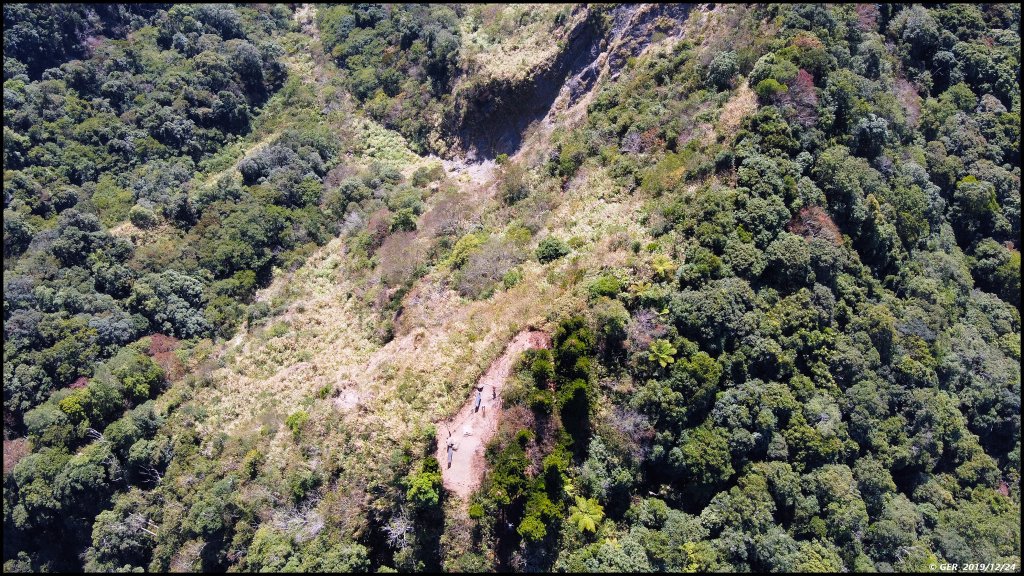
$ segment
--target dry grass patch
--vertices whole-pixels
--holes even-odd
[[[744,118],[756,112],[757,106],[757,97],[745,79],[722,108],[719,118],[719,124],[716,132],[724,137],[727,142],[735,135]]]
[[[428,201],[417,231],[390,235],[376,252],[377,270],[370,274],[356,256],[345,251],[343,239],[335,239],[317,250],[294,273],[276,270],[272,284],[257,294],[258,301],[271,303],[271,317],[234,338],[208,377],[209,384],[190,390],[196,427],[209,444],[223,434],[238,438],[260,433],[258,444],[265,457],[264,470],[287,470],[299,465],[326,473],[327,483],[315,514],[302,512],[313,523],[324,516],[344,525],[343,530],[357,532],[369,502],[381,496],[376,486],[389,482],[409,454],[421,454],[433,424],[455,413],[463,405],[473,385],[516,333],[528,327],[541,328],[586,304],[584,275],[628,261],[630,241],[649,239],[640,221],[641,198],[618,189],[602,167],[588,167],[563,191],[549,181],[511,210],[499,206],[496,186],[472,180],[464,187],[448,179]],[[450,271],[441,267],[414,281],[402,300],[392,339],[381,346],[376,338],[382,318],[374,308],[375,275],[391,285],[406,281],[440,235],[459,235],[477,227],[500,239],[514,226],[522,226],[525,212],[538,232],[522,246],[521,280],[509,289],[500,284],[495,294],[476,300],[461,297],[451,284]],[[400,169],[423,164],[394,134],[367,120],[359,120],[358,133],[372,135],[360,160],[389,162]],[[543,265],[532,257],[536,241],[550,234],[570,240],[575,247],[571,256]],[[296,439],[284,421],[300,409],[310,416]]]
[[[572,6],[564,4],[482,4],[470,6],[467,17],[461,21],[463,42],[462,57],[471,75],[483,81],[496,78],[504,78],[516,81],[525,79],[557,54],[569,30],[587,13],[583,10],[573,11]]]

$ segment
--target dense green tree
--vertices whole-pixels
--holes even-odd
[[[541,241],[536,250],[537,257],[540,262],[545,263],[558,259],[568,254],[570,250],[567,244],[563,241],[557,238],[549,237]]]
[[[716,55],[709,65],[706,74],[706,83],[710,86],[717,89],[727,88],[731,82],[732,78],[738,71],[738,65],[735,54],[729,51],[725,51]]]

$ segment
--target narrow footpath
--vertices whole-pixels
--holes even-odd
[[[498,422],[503,412],[501,401],[502,388],[510,376],[515,360],[527,349],[550,348],[550,336],[543,331],[525,330],[515,336],[498,359],[494,361],[472,390],[467,402],[454,418],[436,423],[438,439],[437,459],[441,465],[443,485],[464,500],[479,487],[486,466],[484,452],[487,444],[497,431]],[[449,467],[448,460],[448,441],[453,443],[452,459]]]

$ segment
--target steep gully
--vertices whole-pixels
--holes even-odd
[[[531,124],[550,116],[558,109],[566,109],[574,105],[595,87],[602,76],[616,77],[629,58],[637,56],[649,46],[655,33],[662,30],[668,36],[678,35],[693,5],[687,4],[626,4],[612,9],[607,18],[594,11],[582,17],[566,37],[565,47],[548,65],[539,67],[533,75],[518,83],[497,79],[463,89],[456,94],[452,112],[445,120],[442,130],[446,140],[454,144],[453,151],[463,154],[469,160],[488,160],[502,153],[513,155],[523,142],[524,133]],[[590,10],[579,6],[576,10]]]
[[[473,182],[488,180],[497,154],[514,154],[522,144],[525,130],[534,122],[551,118],[558,111],[568,109],[583,101],[603,77],[615,78],[629,59],[642,53],[651,43],[655,32],[662,31],[668,36],[679,36],[692,5],[618,5],[604,23],[596,13],[587,14],[568,34],[566,46],[549,65],[518,85],[497,79],[457,94],[454,114],[446,120],[447,141],[454,143],[453,151],[462,156],[444,162],[447,171],[468,174]],[[454,417],[437,423],[438,439],[436,457],[441,464],[443,485],[465,501],[480,485],[485,471],[484,449],[496,432],[503,410],[500,392],[511,373],[514,361],[527,349],[550,347],[550,335],[536,330],[526,330],[517,334],[478,382],[464,405]]]

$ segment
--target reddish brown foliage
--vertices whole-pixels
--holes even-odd
[[[896,80],[895,88],[896,96],[906,112],[908,124],[912,127],[916,127],[920,116],[921,104],[921,99],[914,84],[903,78]]]
[[[666,143],[660,137],[660,126],[658,127],[652,127],[641,134],[640,141],[641,151],[646,152],[663,148]]]
[[[608,421],[610,428],[617,437],[620,446],[628,447],[634,458],[639,459],[646,458],[648,450],[652,444],[656,434],[654,427],[645,416],[630,409],[616,406],[612,411]]]
[[[74,381],[69,387],[73,389],[83,388],[87,385],[88,381],[87,377],[81,376]]]
[[[858,18],[858,28],[865,32],[878,29],[878,23],[879,11],[877,5],[873,3],[861,3],[856,5],[856,10]]]
[[[416,242],[417,231],[401,231],[387,237],[375,253],[378,259],[377,271],[382,281],[390,288],[401,286],[411,278],[417,266],[426,260],[426,247],[421,243]]]
[[[813,124],[817,118],[818,99],[815,88],[813,75],[801,68],[789,87],[788,91],[780,96],[780,100],[785,104],[792,106],[795,111],[795,119],[805,127]]]
[[[455,191],[446,191],[444,196],[430,209],[421,217],[418,228],[428,235],[433,236],[439,236],[446,235],[459,236],[469,229],[473,223],[479,219],[479,212],[483,203],[476,198],[467,193]]]
[[[347,178],[355,175],[356,171],[349,163],[341,163],[325,175],[324,182],[325,189],[331,189],[339,187],[342,182]]]
[[[153,334],[150,338],[150,354],[155,362],[163,369],[168,380],[172,381],[180,377],[184,374],[184,367],[174,352],[180,345],[179,339],[161,334]]]
[[[842,242],[842,234],[834,222],[820,206],[810,206],[801,209],[800,213],[791,220],[787,227],[788,232],[808,238],[817,238],[826,240],[838,245]]]
[[[668,327],[652,309],[641,309],[634,314],[632,319],[627,326],[627,339],[626,343],[627,349],[634,353],[646,351],[654,340],[660,338],[668,333]]]
[[[371,249],[374,251],[381,245],[389,233],[392,219],[390,211],[385,208],[381,208],[373,213],[370,217],[367,226],[367,230],[371,238]]]
[[[644,153],[663,148],[665,144],[664,140],[660,138],[660,127],[653,127],[643,132],[631,132],[624,137],[622,144],[622,151],[632,154]]]
[[[29,453],[28,443],[26,438],[20,438],[11,440],[4,439],[3,443],[3,474],[6,475],[11,472],[18,462]]]
[[[179,340],[173,337],[157,333],[150,335],[150,353],[154,355],[161,353],[171,352],[177,349],[180,344]]]
[[[823,43],[815,35],[808,33],[800,33],[792,39],[792,45],[798,48],[805,49],[819,49],[824,47]]]

